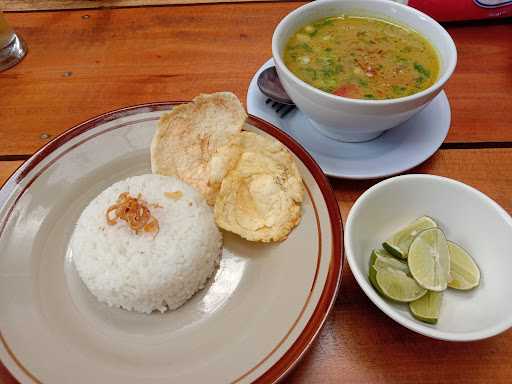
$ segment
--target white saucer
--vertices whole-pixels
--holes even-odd
[[[258,70],[250,83],[247,95],[247,106],[248,112],[269,122],[294,137],[313,157],[319,164],[325,174],[335,177],[353,179],[367,179],[391,176],[408,170],[421,163],[433,155],[443,142],[449,130],[451,118],[450,106],[446,95],[443,91],[426,107],[411,119],[397,127],[390,130],[374,140],[360,143],[345,143],[333,140],[323,135],[315,128],[300,110],[296,109],[290,113],[284,118],[280,118],[277,113],[265,104],[266,97],[260,92],[257,86],[257,78],[260,72],[273,64],[273,59],[270,59]]]

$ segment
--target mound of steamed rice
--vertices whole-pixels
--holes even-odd
[[[71,240],[72,258],[81,280],[98,300],[112,306],[149,314],[156,309],[162,312],[179,307],[203,287],[218,265],[222,246],[222,236],[215,223],[212,210],[201,195],[193,188],[174,177],[148,174],[129,178],[116,183],[105,190],[86,207],[78,221]],[[150,206],[151,213],[159,222],[159,232],[135,234],[125,221],[118,219],[116,225],[108,225],[106,219],[106,210],[115,203],[119,195],[126,191],[135,198],[139,193]],[[166,192],[182,192],[180,198],[165,196]]]

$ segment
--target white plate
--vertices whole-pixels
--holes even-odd
[[[320,329],[335,299],[341,273],[342,257],[341,222],[335,196],[320,169],[302,148],[279,130],[256,118],[249,118],[246,129],[273,136],[285,144],[295,156],[307,190],[302,221],[286,241],[275,244],[258,244],[247,242],[234,235],[225,234],[225,247],[220,268],[211,283],[178,310],[162,314],[142,315],[108,307],[96,301],[79,279],[69,259],[68,243],[75,223],[85,205],[107,186],[126,177],[150,172],[149,146],[161,111],[172,108],[171,104],[157,103],[111,112],[74,127],[42,148],[13,174],[0,191],[0,358],[20,382],[69,383],[248,383],[256,380],[275,382],[291,369],[307,349]]]
[[[378,138],[371,141],[360,143],[345,143],[334,140],[320,133],[310,122],[300,110],[296,109],[284,118],[280,118],[270,106],[265,104],[266,97],[260,92],[257,86],[257,78],[260,72],[274,64],[271,58],[258,70],[250,83],[247,95],[247,106],[248,112],[270,122],[296,139],[313,157],[319,164],[325,174],[335,177],[353,179],[365,179],[385,177],[403,172],[421,163],[433,155],[443,142],[449,130],[451,118],[450,106],[446,95],[443,90],[431,103],[415,116],[401,125],[386,132]]]

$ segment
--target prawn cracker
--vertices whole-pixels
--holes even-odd
[[[205,197],[211,206],[215,199],[215,193],[208,183],[208,164],[212,155],[217,149],[226,144],[233,135],[240,132],[245,122],[247,115],[237,96],[230,92],[219,92],[211,94],[202,94],[195,98],[189,103],[176,106],[168,113],[164,114],[161,118],[151,144],[151,165],[153,173],[169,176],[175,176],[195,187]]]
[[[214,208],[216,222],[219,227],[235,233],[248,240],[267,242],[284,240],[300,221],[304,190],[302,179],[292,156],[285,146],[275,139],[250,132],[242,132],[232,138],[226,146],[220,148],[212,158],[210,164],[210,184],[212,189],[218,191]]]

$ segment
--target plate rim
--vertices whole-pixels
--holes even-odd
[[[340,288],[345,257],[344,242],[343,234],[344,230],[338,203],[333,188],[318,164],[306,150],[292,137],[266,120],[248,113],[247,122],[282,142],[290,151],[296,155],[312,175],[325,202],[329,218],[332,238],[332,248],[328,274],[321,294],[311,315],[304,328],[293,343],[275,363],[253,380],[254,383],[278,382],[290,372],[306,353],[322,328],[335,303]],[[64,144],[76,137],[102,124],[121,118],[145,112],[167,111],[171,107],[188,102],[186,101],[161,101],[133,105],[106,112],[93,117],[66,130],[38,149],[13,172],[0,187],[0,208],[4,207],[10,196],[25,177],[41,162]],[[11,360],[1,359],[6,368],[14,377],[18,378],[18,370],[35,382],[39,382],[35,376],[27,369],[23,365],[5,341],[0,330],[0,346]],[[233,382],[238,382],[244,378],[240,377]],[[25,188],[30,188],[30,183]],[[16,201],[10,210],[14,208]]]

